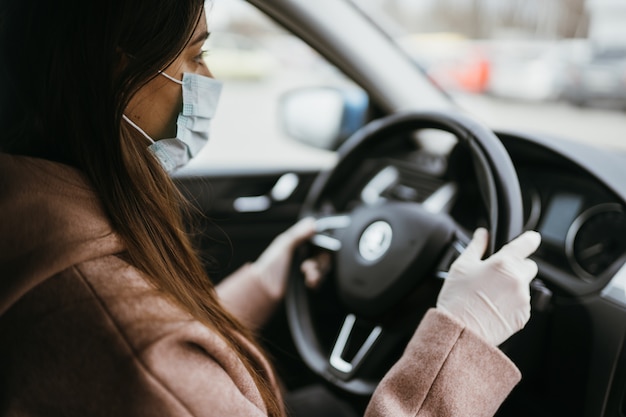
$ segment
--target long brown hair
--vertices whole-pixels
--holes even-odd
[[[241,334],[252,340],[251,336],[219,303],[213,288],[185,229],[186,202],[170,178],[147,149],[147,144],[122,122],[123,112],[134,93],[161,70],[169,65],[184,48],[204,10],[204,0],[116,0],[96,1],[74,0],[0,0],[0,124],[3,128],[0,144],[0,151],[46,158],[72,165],[84,172],[98,193],[116,231],[124,241],[130,262],[144,272],[155,285],[194,317],[219,333],[240,357],[253,377],[271,416],[282,416],[282,408],[270,382],[270,376],[257,371],[251,354],[237,342]]]

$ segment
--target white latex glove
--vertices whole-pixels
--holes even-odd
[[[295,248],[310,238],[315,234],[315,220],[311,218],[304,218],[276,237],[268,247],[251,266],[255,272],[254,276],[259,279],[263,287],[273,299],[282,299],[286,291],[289,274],[289,269]],[[330,265],[330,255],[326,253],[321,253],[302,262],[301,269],[305,277],[305,284],[313,289],[318,286]]]
[[[452,265],[437,300],[437,309],[456,319],[491,344],[497,346],[524,327],[530,317],[530,282],[538,273],[537,263],[527,258],[539,248],[541,238],[540,234],[534,231],[527,231],[501,248],[498,252],[482,261],[488,242],[488,232],[483,228],[479,228],[475,232],[472,240],[465,250]]]

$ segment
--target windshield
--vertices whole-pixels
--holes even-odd
[[[432,80],[447,92],[458,105],[484,121],[493,129],[522,130],[529,132],[540,132],[620,150],[626,149],[626,22],[626,2],[618,0],[352,0],[356,4],[396,40]]]

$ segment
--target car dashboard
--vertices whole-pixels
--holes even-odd
[[[542,244],[533,257],[540,265],[543,277],[554,286],[554,290],[564,295],[581,296],[593,293],[607,286],[626,260],[626,204],[621,190],[612,186],[619,185],[619,177],[614,177],[610,183],[601,174],[612,161],[617,171],[626,160],[613,154],[604,154],[616,160],[610,161],[598,155],[602,165],[595,166],[589,163],[589,152],[600,152],[596,149],[582,147],[575,159],[547,146],[542,139],[531,140],[527,135],[499,134],[510,156],[518,174],[522,194],[524,230],[536,230],[542,234]],[[361,182],[351,182],[341,194],[344,201],[338,204],[345,206],[374,203],[377,198],[430,204],[432,196],[453,185],[456,195],[447,208],[451,215],[468,234],[479,226],[488,227],[488,214],[482,199],[477,197],[480,191],[469,155],[462,149],[454,149],[448,154],[434,153],[423,149],[400,147],[381,153],[376,151],[353,170]]]
[[[532,257],[539,266],[538,282],[548,295],[547,304],[534,309],[529,324],[500,348],[517,363],[524,377],[502,408],[501,416],[543,415],[548,416],[626,416],[626,371],[620,371],[626,363],[626,350],[622,348],[626,327],[626,230],[626,169],[626,156],[555,138],[507,132],[496,132],[510,155],[519,178],[524,208],[524,229],[540,231],[543,243]],[[448,153],[431,152],[416,146],[414,138],[401,144],[373,150],[353,170],[354,175],[341,189],[335,190],[328,205],[330,214],[362,204],[372,203],[379,198],[430,204],[434,196],[447,189],[456,197],[437,209],[445,209],[468,235],[478,226],[488,226],[488,212],[482,198],[468,151],[456,146]]]

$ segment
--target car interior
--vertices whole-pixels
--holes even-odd
[[[266,139],[260,132],[251,146],[256,158],[268,163],[232,162],[209,143],[210,158],[199,159],[173,176],[181,189],[199,209],[193,225],[209,273],[215,283],[259,255],[274,237],[304,216],[314,216],[320,222],[316,236],[297,250],[287,300],[258,337],[275,362],[278,373],[288,391],[320,383],[361,411],[383,374],[395,362],[426,310],[433,306],[447,270],[477,227],[485,227],[491,232],[490,253],[525,230],[538,230],[543,242],[533,257],[540,269],[531,285],[532,311],[529,324],[500,347],[522,371],[522,380],[497,412],[500,417],[617,417],[626,416],[626,268],[626,154],[597,144],[592,136],[587,143],[527,125],[528,129],[495,127],[464,110],[395,43],[391,36],[352,1],[250,0],[245,5],[312,49],[340,75],[340,83],[316,80],[281,91],[269,114],[302,155],[273,163],[283,151],[261,147]],[[358,238],[378,219],[386,219],[395,232],[387,256],[363,261]],[[333,265],[321,289],[305,289],[297,268],[298,261],[319,250],[332,253]],[[239,81],[236,88],[255,89],[249,81]],[[263,103],[247,109],[264,116]],[[240,125],[247,115],[243,114],[233,123]],[[371,231],[384,235],[385,229]]]

